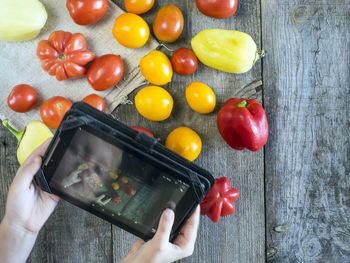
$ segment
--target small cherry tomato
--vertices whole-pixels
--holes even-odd
[[[59,96],[55,96],[47,100],[41,105],[40,112],[41,117],[44,123],[49,127],[53,129],[57,129],[64,116],[67,111],[71,108],[72,104],[69,100],[63,97]]]
[[[82,101],[90,105],[103,112],[105,111],[105,104],[106,106],[104,99],[99,96],[96,94],[91,94],[82,99]]]
[[[131,128],[137,131],[142,132],[153,138],[154,138],[154,137],[153,133],[152,133],[146,129],[142,128],[143,127],[134,126],[130,126]]]
[[[112,198],[112,202],[115,203],[120,203],[122,201],[120,196],[116,196]]]
[[[149,86],[142,89],[136,94],[135,99],[135,104],[136,108],[141,115],[147,119],[154,121],[162,121],[170,117],[173,107],[173,99],[171,95],[164,89],[160,87],[154,86]]]
[[[87,25],[95,23],[101,19],[105,14],[107,10],[108,4],[108,0],[67,0],[66,5],[67,8],[70,14],[70,15],[75,23],[81,25]]]
[[[124,189],[126,193],[130,196],[134,196],[135,195],[137,190],[135,186],[130,184],[127,184]]]
[[[118,190],[120,187],[119,183],[115,182],[113,184],[112,182],[112,187],[114,190]]]
[[[30,86],[25,84],[21,84],[14,87],[8,97],[7,101],[8,105],[13,111],[22,113],[30,111],[33,108],[37,102],[38,97],[36,92],[33,87]]]
[[[119,16],[118,16],[113,27],[112,32],[116,40],[122,45],[128,48],[138,48],[144,45],[148,40],[150,31],[148,25],[143,18],[135,14],[129,13],[125,13]]]
[[[173,75],[173,71],[171,63],[169,59],[165,54],[160,51],[155,50],[150,52],[145,56],[141,58],[139,66],[142,73],[146,80],[155,85],[165,85],[171,81]]]
[[[214,93],[212,89],[208,86],[203,83],[199,82],[192,82],[186,89],[186,99],[190,107],[195,111],[204,114],[210,113],[214,110],[216,103],[216,98]]]
[[[198,64],[198,60],[194,53],[190,49],[184,48],[179,48],[179,49],[175,51],[175,52],[171,58],[171,62],[174,70],[177,74],[182,75],[188,75],[193,73],[196,71]]]
[[[237,10],[238,0],[196,0],[196,4],[198,9],[205,15],[211,17],[221,19],[227,18],[235,14],[236,10]]]
[[[124,2],[126,10],[131,13],[138,14],[142,14],[147,12],[152,8],[154,4],[154,0],[125,0],[125,2]]]
[[[89,83],[94,89],[98,91],[102,91],[110,88],[116,85],[121,79],[123,75],[124,71],[124,67],[123,62],[120,56],[112,54],[108,54],[100,57],[95,60],[91,65],[87,73],[87,79]]]
[[[184,19],[181,10],[173,4],[171,4],[161,8],[158,12],[154,20],[153,25],[153,31],[158,40],[163,42],[170,43],[176,41],[180,36],[183,30],[184,23]]]
[[[191,129],[186,127],[179,127],[172,131],[168,136],[166,140],[165,146],[190,161],[194,161],[199,155],[201,151],[202,145],[201,139],[197,133]]]

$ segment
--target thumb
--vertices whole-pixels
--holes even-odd
[[[163,213],[160,219],[160,220],[157,231],[154,237],[155,240],[161,244],[161,243],[165,243],[169,242],[171,231],[174,221],[174,213],[171,209],[167,208]]]

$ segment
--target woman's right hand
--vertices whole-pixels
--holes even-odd
[[[200,208],[199,205],[195,211],[182,228],[178,235],[172,243],[169,242],[169,238],[174,220],[174,212],[167,208],[163,213],[160,220],[157,232],[153,238],[147,242],[145,242],[141,239],[136,240],[129,252],[119,263],[169,263],[192,255],[197,234],[200,214]]]

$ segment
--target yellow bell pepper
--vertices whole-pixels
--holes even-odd
[[[8,128],[13,135],[15,135],[18,141],[17,152],[17,157],[19,164],[23,164],[25,160],[29,157],[29,155],[45,141],[49,138],[53,137],[53,135],[49,128],[45,124],[40,121],[33,121],[29,122],[24,131],[20,132],[17,131],[9,125],[8,121],[7,119],[2,122],[4,126]]]
[[[259,55],[256,44],[250,35],[243,32],[230,30],[218,29],[208,29],[200,32],[191,40],[192,49],[200,61],[204,64],[210,67],[223,71],[231,73],[244,73],[250,70],[258,59],[264,55],[264,50]]]

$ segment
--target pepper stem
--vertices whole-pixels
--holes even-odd
[[[248,106],[246,100],[243,100],[243,101],[235,105],[236,108],[244,108],[242,107],[246,108],[249,108],[249,104]]]
[[[3,126],[4,126],[17,138],[18,142],[20,142],[22,138],[24,132],[19,132],[9,125],[8,120],[9,119],[6,119],[2,121]]]

